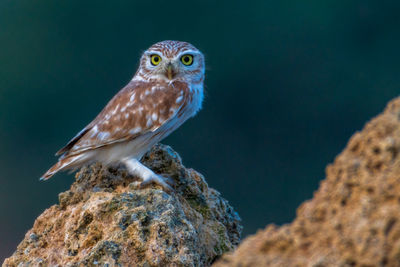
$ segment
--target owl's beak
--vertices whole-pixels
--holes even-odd
[[[168,63],[166,70],[166,75],[170,81],[171,79],[172,81],[174,74],[175,76],[174,69],[172,63]]]

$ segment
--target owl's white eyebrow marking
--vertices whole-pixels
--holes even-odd
[[[102,140],[103,140],[109,137],[110,135],[110,133],[108,132],[101,132],[99,133],[98,134],[98,138]]]
[[[132,129],[128,132],[131,134],[135,134],[138,133],[143,129],[140,127],[136,127]]]
[[[190,49],[182,51],[179,55],[184,54],[190,53],[191,54],[199,54],[201,53],[197,50],[193,50]]]
[[[150,49],[149,49],[143,53],[146,54],[148,56],[153,55],[151,54],[156,54],[163,58],[163,57],[162,53],[156,50]]]

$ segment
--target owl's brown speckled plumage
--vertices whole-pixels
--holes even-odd
[[[189,118],[195,115],[200,108],[203,98],[204,58],[200,51],[188,43],[176,41],[164,41],[154,45],[145,51],[140,61],[140,65],[138,70],[130,83],[114,96],[97,117],[63,148],[55,154],[61,156],[58,162],[43,175],[42,179],[48,179],[60,170],[73,169],[98,160],[104,164],[119,162],[125,163],[131,173],[139,176],[143,179],[143,183],[155,182],[160,184],[167,189],[171,189],[162,179],[144,166],[138,161],[150,147],[168,135]],[[151,57],[158,57],[159,62],[153,62]]]

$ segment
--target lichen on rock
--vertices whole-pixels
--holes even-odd
[[[225,255],[213,266],[217,267],[276,266],[311,266],[315,267],[336,266],[350,267],[395,266],[400,266],[400,97],[389,103],[383,114],[379,115],[368,123],[361,132],[355,133],[344,150],[326,170],[326,179],[322,181],[320,186],[313,198],[300,206],[297,211],[297,216],[292,223],[279,227],[271,224],[253,236],[246,238],[234,253]]]
[[[238,215],[216,190],[209,188],[202,175],[192,169],[185,168],[178,154],[168,146],[156,145],[143,157],[142,162],[157,173],[172,178],[175,183],[175,192],[167,193],[156,185],[141,190],[136,177],[129,176],[123,166],[111,167],[103,167],[98,163],[81,169],[76,175],[76,180],[68,191],[59,194],[59,204],[51,207],[41,214],[11,257],[5,260],[3,266],[207,266],[225,252],[233,250],[239,242],[242,227]]]

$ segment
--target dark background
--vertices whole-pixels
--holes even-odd
[[[283,224],[291,221],[299,204],[312,196],[324,174],[324,169],[345,146],[350,136],[384,108],[387,101],[397,96],[400,90],[400,28],[400,1],[264,1],[66,1],[0,0],[0,260],[10,255],[39,214],[57,201],[58,194],[68,189],[73,180],[73,175],[60,174],[47,182],[39,182],[38,178],[57,160],[53,154],[97,115],[110,98],[130,80],[136,69],[141,52],[157,41],[175,39],[191,42],[205,53],[207,62],[206,97],[203,110],[163,142],[172,146],[183,157],[185,165],[196,169],[205,175],[209,184],[221,192],[242,216],[245,236],[270,223]]]

